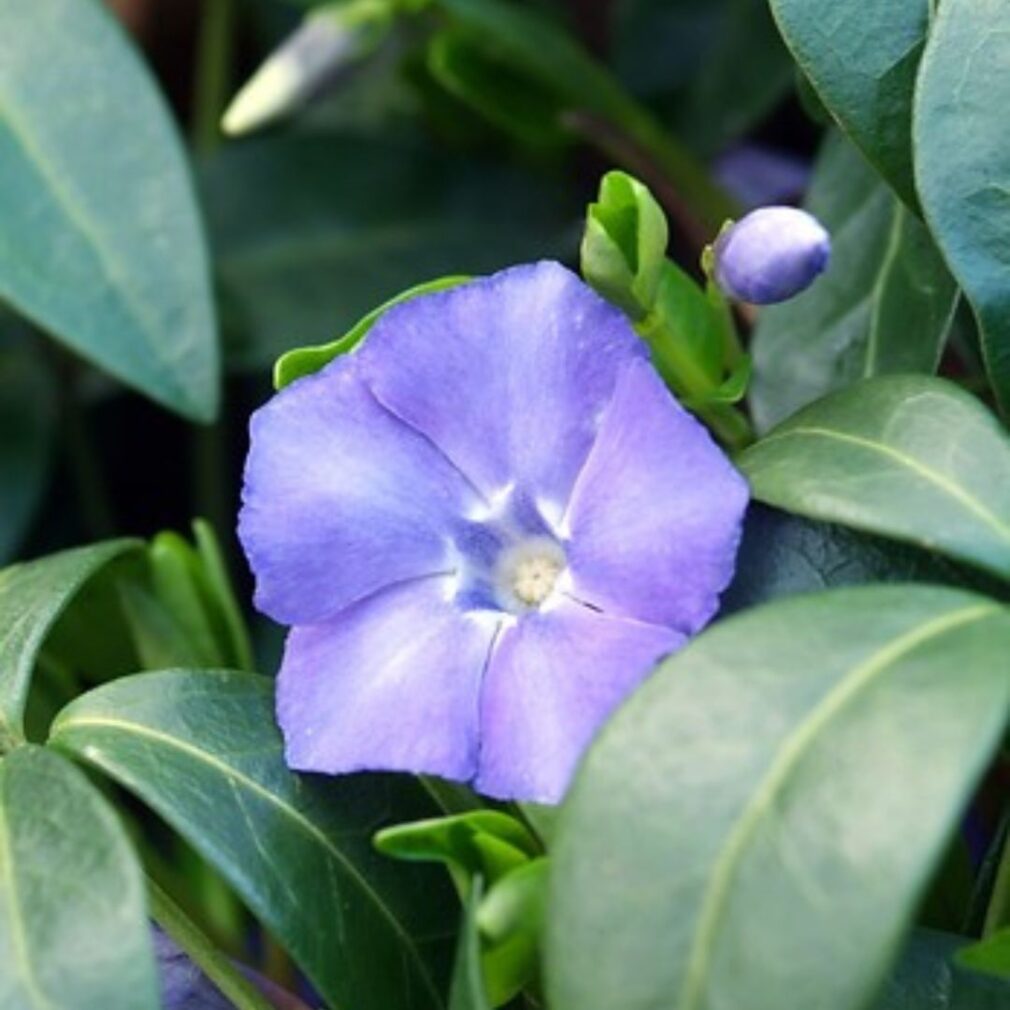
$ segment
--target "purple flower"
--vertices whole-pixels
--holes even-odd
[[[386,312],[357,351],[283,390],[254,415],[239,532],[257,579],[257,606],[291,630],[278,679],[278,713],[290,766],[310,771],[404,770],[466,781],[491,796],[547,802],[560,799],[580,754],[602,721],[663,657],[709,621],[732,574],[747,485],[706,433],[668,394],[626,318],[560,265],[546,262],[512,269],[441,293],[416,298]]]
[[[771,206],[752,211],[725,231],[715,244],[715,276],[720,287],[730,298],[755,304],[770,304],[790,299],[809,286],[828,265],[831,248],[829,235],[817,219],[804,211],[790,207]]]

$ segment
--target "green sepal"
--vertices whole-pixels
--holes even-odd
[[[665,253],[668,240],[668,228],[665,214],[646,186],[624,172],[612,171],[604,176],[600,186],[598,201],[589,205],[581,252],[581,270],[586,281],[604,297],[620,307],[635,320],[643,319],[653,308],[666,264]]]
[[[445,864],[461,896],[465,898],[470,890],[472,878],[479,875],[492,885],[511,871],[540,855],[540,845],[527,827],[516,819],[498,811],[480,810],[452,816],[398,825],[379,831],[374,838],[375,847],[386,856],[409,861],[438,862]]]
[[[296,380],[318,372],[336,358],[351,351],[360,344],[378,319],[390,308],[420,295],[446,290],[470,281],[470,276],[453,275],[440,278],[414,286],[395,296],[367,314],[342,336],[326,344],[295,348],[283,354],[275,363],[273,379],[275,389],[279,391]]]

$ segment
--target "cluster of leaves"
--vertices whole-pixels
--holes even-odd
[[[175,936],[224,996],[242,1010],[270,1005],[225,954],[244,953],[250,912],[331,1007],[367,1010],[483,1010],[512,1001],[564,1010],[709,1007],[982,1010],[1010,1001],[1010,889],[1004,747],[1010,704],[1010,437],[993,410],[1010,411],[1008,151],[998,118],[1010,43],[997,0],[740,0],[625,4],[611,73],[537,6],[497,0],[389,0],[388,39],[341,104],[315,110],[320,122],[222,149],[204,141],[194,172],[146,64],[96,0],[0,0],[0,296],[11,312],[0,320],[0,558],[14,556],[43,491],[58,417],[79,394],[36,330],[183,417],[205,423],[219,413],[223,372],[261,372],[275,359],[278,388],[356,346],[386,305],[520,259],[574,253],[576,207],[560,166],[575,144],[588,143],[640,177],[607,174],[583,230],[582,275],[629,315],[669,384],[736,454],[756,498],[720,622],[662,667],[603,730],[561,811],[488,808],[468,790],[400,776],[323,780],[288,772],[272,712],[272,681],[260,675],[213,531],[99,542],[0,571],[0,1009],[151,1010],[159,1004],[150,917]],[[807,201],[835,236],[832,271],[803,297],[761,314],[744,355],[722,296],[667,258],[668,220],[644,182],[661,197],[679,238],[701,246],[737,208],[704,168],[704,160],[744,133],[794,86],[793,54],[807,108],[830,122]],[[262,31],[298,15],[262,3]]]

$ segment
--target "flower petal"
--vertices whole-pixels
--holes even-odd
[[[361,381],[346,358],[280,392],[253,416],[239,534],[257,580],[256,607],[285,624],[304,624],[320,622],[352,602],[392,583],[451,569],[448,533],[455,515],[481,501],[453,467],[425,438],[382,408]]]
[[[699,423],[674,401],[650,365],[635,363],[625,369],[601,422],[599,434],[574,490],[564,524],[569,539],[568,558],[573,594],[607,612],[674,627],[688,634],[698,631],[716,612],[719,594],[731,579],[749,492],[745,481]]]
[[[481,746],[476,789],[497,798],[548,803],[560,801],[580,757],[593,735],[624,697],[644,679],[661,657],[682,645],[685,637],[667,628],[605,615],[567,600],[551,609],[526,615],[500,636],[486,674],[481,699]]]
[[[365,770],[385,770],[432,774],[464,781],[474,777],[477,753],[477,717],[481,678],[498,624],[487,615],[461,615],[447,599],[448,579],[431,578],[398,585],[356,604],[325,624],[294,628],[289,636],[278,680],[277,712],[285,740],[287,764],[298,770],[336,774]]]
[[[390,310],[379,320],[359,354],[364,376],[382,403],[430,438],[489,498],[512,484],[556,507],[559,515],[594,437],[599,413],[610,397],[620,365],[647,352],[624,316],[558,263],[544,262],[513,268],[457,288],[412,300]]]

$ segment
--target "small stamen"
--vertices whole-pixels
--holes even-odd
[[[504,608],[512,612],[538,608],[551,596],[566,565],[566,559],[560,544],[548,537],[533,537],[519,543],[503,552],[496,566],[495,581],[499,599]]]

